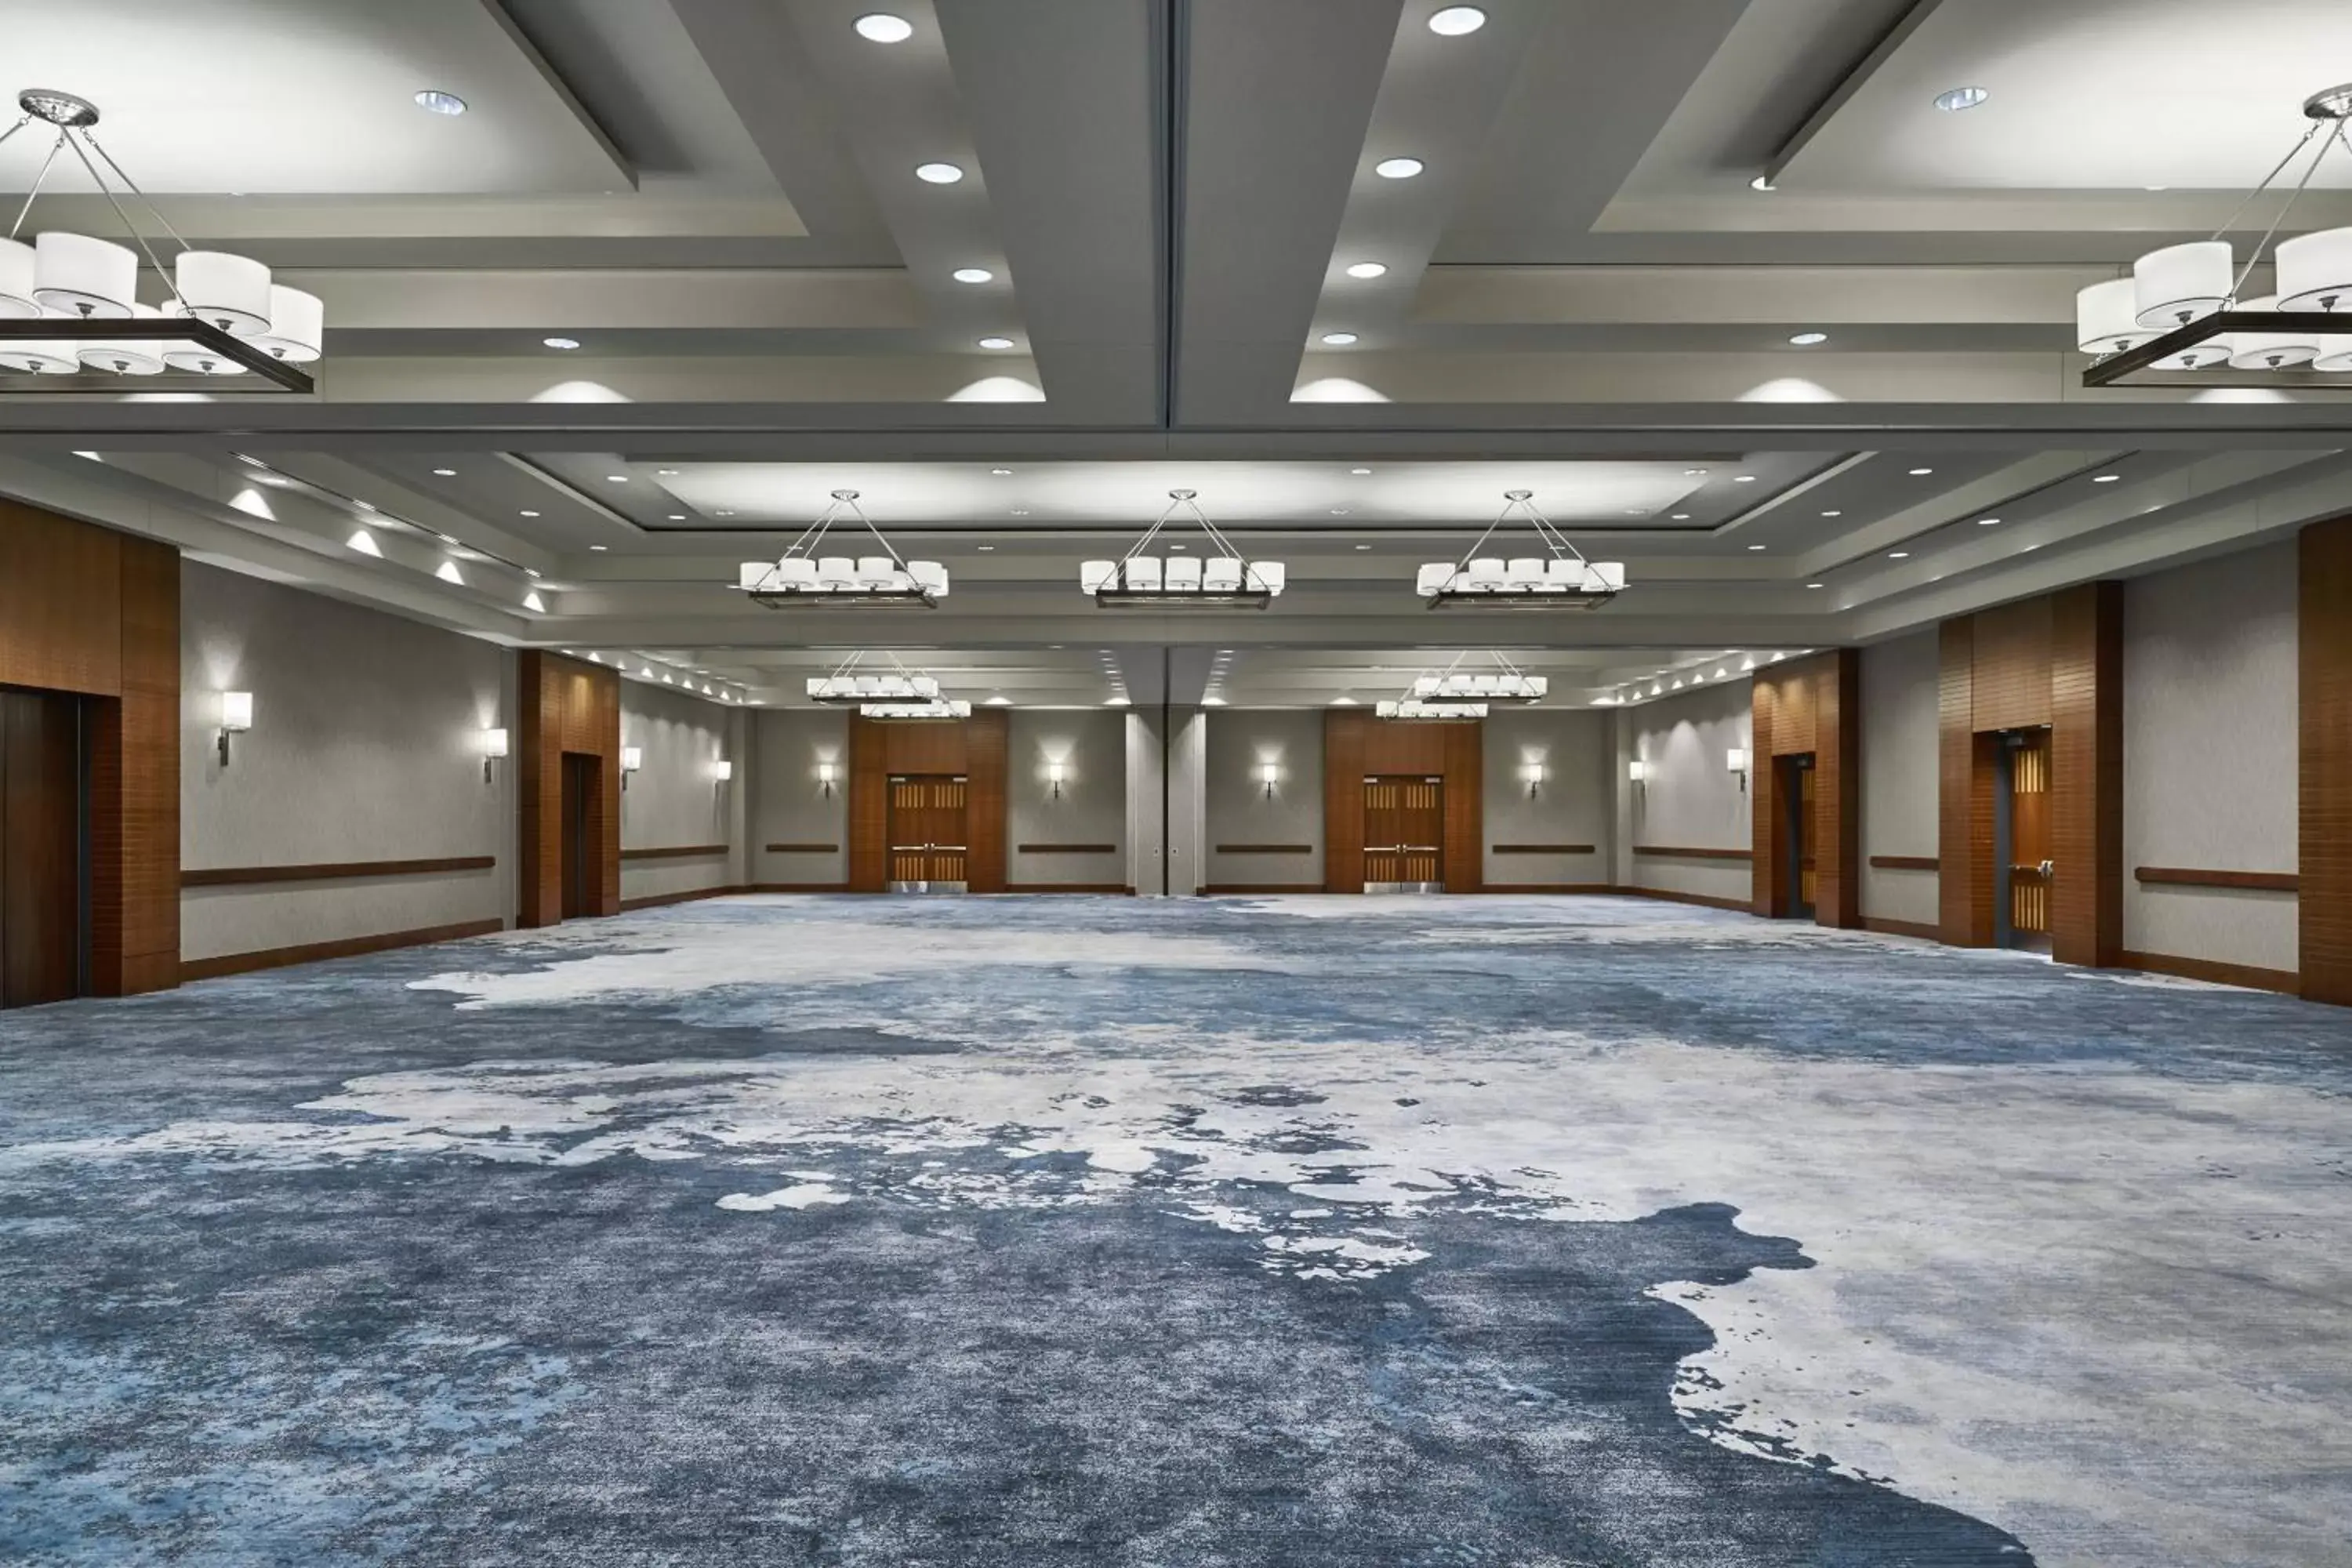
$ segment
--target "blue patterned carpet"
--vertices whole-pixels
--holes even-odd
[[[2279,998],[1629,901],[1593,899],[918,901],[746,898],[196,986],[157,997],[0,1015],[0,1562],[45,1563],[803,1564],[846,1568],[1440,1568],[2306,1564],[2352,1562],[2352,1015]]]

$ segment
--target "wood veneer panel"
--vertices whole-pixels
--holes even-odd
[[[2135,879],[2144,885],[2176,886],[2192,888],[2255,890],[2288,893],[2299,892],[2299,874],[2142,867],[2134,871]]]
[[[0,1006],[21,1006],[71,999],[80,994],[80,852],[81,700],[67,693],[0,689]]]
[[[2056,962],[2098,967],[2119,964],[2123,945],[2122,584],[2108,582],[2080,584],[2051,596],[2052,856],[2056,869],[2051,897],[2052,953]]]
[[[121,688],[121,552],[127,536],[14,502],[0,500],[0,683],[90,695],[115,695]]]
[[[991,716],[1003,719],[1003,710],[983,710],[963,721],[873,721],[883,743],[886,773],[896,774],[920,774],[969,775],[971,770],[971,743],[973,728]]]
[[[1810,665],[1817,822],[1815,924],[1834,929],[1860,929],[1862,921],[1860,826],[1861,767],[1861,668],[1859,649],[1839,648],[1805,662]]]
[[[1484,753],[1483,727],[1478,721],[1443,724],[1444,814],[1444,875],[1447,893],[1478,893],[1484,881],[1483,761]]]
[[[2053,604],[2050,597],[2043,596],[1980,612],[1974,616],[1973,679],[1971,731],[1981,731],[2041,726],[2053,722],[2051,672]]]
[[[434,874],[495,868],[496,859],[493,855],[434,858],[181,869],[179,880],[181,888],[253,885],[282,882],[333,880]]]
[[[847,885],[850,891],[881,893],[887,886],[887,773],[886,751],[890,727],[854,712],[848,719],[847,820],[848,853]]]
[[[180,941],[180,788],[181,655],[179,636],[181,563],[177,549],[152,541],[123,537],[119,546],[121,698],[118,714],[121,746],[118,796],[103,805],[93,796],[93,819],[104,808],[120,812],[120,977],[124,994],[167,988],[177,984]]]
[[[2299,539],[2299,946],[2302,995],[2310,1000],[2352,1005],[2352,518],[2339,518],[2305,529]]]
[[[2213,961],[2127,951],[2119,954],[2117,966],[2135,971],[2168,974],[2208,983],[2296,994],[2303,978],[2295,973]]]
[[[1958,946],[1989,946],[1993,936],[1992,830],[1990,753],[1974,732],[1975,616],[1943,621],[1939,629],[1938,725],[1939,905],[1938,926],[1942,941]]]
[[[967,775],[968,889],[974,893],[1001,893],[1006,889],[1009,751],[1009,714],[1002,708],[982,710],[962,721]]]
[[[619,913],[620,810],[619,678],[614,670],[530,648],[519,658],[519,704],[522,714],[518,777],[518,924],[526,927],[552,925],[562,920],[562,755],[568,752],[595,758],[593,792],[586,808],[586,830],[594,837],[583,888],[586,908],[600,914]]]
[[[1365,719],[1360,775],[1446,775],[1451,759],[1451,737],[1465,726],[1454,721],[1384,721]]]
[[[1363,892],[1363,779],[1368,770],[1367,743],[1370,721],[1360,710],[1327,710],[1324,760],[1325,804],[1325,890],[1335,893]]]

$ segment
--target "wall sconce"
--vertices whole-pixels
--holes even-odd
[[[628,788],[630,776],[641,769],[643,762],[642,748],[625,745],[621,750],[622,787],[625,793]]]
[[[509,731],[503,727],[485,727],[481,731],[481,745],[484,761],[484,775],[486,784],[494,780],[495,763],[507,757],[509,750]]]
[[[225,690],[219,693],[220,715],[218,736],[218,753],[221,765],[226,768],[230,760],[230,735],[249,731],[252,726],[254,708],[253,695],[248,691]]]
[[[1636,759],[1628,763],[1628,781],[1636,786],[1640,786],[1645,784],[1649,775],[1649,766],[1645,762]]]
[[[712,764],[711,775],[716,784],[722,785],[730,781],[733,775],[732,760],[721,759]]]
[[[1746,792],[1749,764],[1749,752],[1741,748],[1730,748],[1726,754],[1727,770],[1739,775],[1741,793]]]
[[[1059,799],[1062,795],[1066,772],[1066,763],[1059,762],[1052,762],[1047,764],[1047,775],[1050,786],[1051,798]]]
[[[1526,763],[1522,769],[1522,775],[1527,786],[1528,798],[1536,798],[1547,776],[1546,765],[1539,762]]]
[[[816,764],[815,773],[824,796],[830,798],[835,793],[837,778],[836,764],[830,761],[821,761]]]
[[[1280,775],[1279,763],[1266,763],[1260,766],[1259,773],[1263,784],[1265,796],[1271,799],[1274,795]]]

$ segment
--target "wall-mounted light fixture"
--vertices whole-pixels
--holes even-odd
[[[1749,765],[1749,752],[1741,748],[1730,748],[1726,752],[1727,770],[1738,775],[1741,792],[1746,793]]]
[[[481,747],[484,759],[484,775],[486,784],[492,782],[495,775],[495,763],[508,757],[509,747],[509,731],[503,727],[485,727],[481,731]]]
[[[1547,767],[1542,762],[1531,762],[1522,765],[1521,773],[1527,786],[1527,795],[1531,799],[1537,797],[1547,776]]]
[[[642,748],[625,745],[621,750],[622,787],[625,793],[628,788],[630,776],[642,768],[643,761]]]
[[[1056,761],[1047,763],[1047,774],[1052,798],[1057,799],[1061,798],[1067,768],[1064,763]]]
[[[1649,776],[1649,766],[1645,762],[1637,759],[1629,762],[1627,774],[1629,782],[1637,786],[1644,785]]]
[[[837,779],[836,764],[829,760],[817,762],[815,772],[824,796],[829,798],[835,794]]]
[[[253,723],[254,698],[250,691],[222,690],[219,694],[218,756],[222,767],[227,766],[230,760],[230,735],[249,731]]]
[[[1259,771],[1265,798],[1273,798],[1280,776],[1279,763],[1270,762],[1261,764]]]
[[[720,759],[712,763],[711,775],[717,784],[723,784],[732,780],[733,769],[731,760]]]

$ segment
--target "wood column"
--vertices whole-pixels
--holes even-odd
[[[964,731],[968,844],[966,868],[967,889],[973,893],[1002,893],[1006,891],[1009,742],[1009,714],[1003,708],[982,709],[961,721]]]
[[[593,851],[586,857],[586,905],[599,914],[617,914],[620,907],[620,679],[614,669],[530,648],[519,657],[519,704],[521,714],[519,761],[518,926],[537,927],[557,924],[562,918],[562,755],[570,752],[598,758],[596,794],[587,807]]]
[[[1332,893],[1361,893],[1363,889],[1363,785],[1366,738],[1371,720],[1361,709],[1336,708],[1326,710],[1324,766],[1325,806],[1325,891]]]
[[[848,891],[879,893],[886,890],[888,883],[887,853],[888,791],[886,750],[887,730],[885,724],[853,711],[848,717],[847,769]]]
[[[1478,721],[1445,724],[1443,742],[1444,886],[1447,893],[1477,893],[1483,889],[1484,846],[1483,817],[1483,725]]]
[[[2120,964],[2123,949],[2122,584],[2108,582],[2080,584],[2053,595],[2051,626],[2052,843],[2056,876],[2051,897],[2053,958],[2061,963],[2106,968]]]
[[[2299,944],[2302,995],[2309,1000],[2352,1005],[2352,516],[2314,525],[2302,532],[2299,542]]]
[[[1988,736],[1981,744],[1973,728],[1974,618],[1962,616],[1941,624],[1938,700],[1939,726],[1939,935],[1944,943],[1969,947],[1990,947],[1994,938],[1994,890],[1990,865],[1994,850],[1993,752]]]
[[[1860,652],[1843,647],[1756,671],[1752,683],[1749,773],[1752,858],[1751,907],[1757,914],[1783,919],[1794,909],[1798,889],[1789,887],[1787,826],[1780,792],[1778,758],[1812,755],[1817,814],[1814,923],[1851,930],[1862,926],[1860,837]]]

